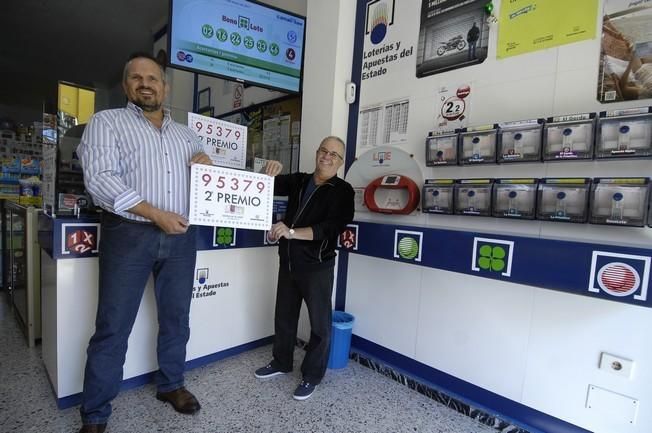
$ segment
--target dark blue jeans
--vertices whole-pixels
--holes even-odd
[[[157,346],[158,370],[154,377],[159,391],[166,392],[182,387],[187,343],[189,336],[189,315],[196,255],[196,227],[190,227],[184,235],[167,235],[154,225],[128,222],[106,212],[102,219],[99,258],[99,290],[95,332],[88,345],[81,410],[83,424],[106,423],[111,413],[111,402],[119,392],[122,379],[128,339],[134,323],[149,275],[153,273],[159,328]]]
[[[324,376],[327,368],[330,346],[332,319],[332,292],[334,272],[333,267],[313,272],[305,273],[290,272],[281,266],[279,270],[275,310],[275,332],[273,348],[273,365],[286,372],[293,371],[293,356],[296,343],[297,329],[302,300],[306,303],[311,328],[310,339],[306,348],[306,352],[301,368],[303,379],[313,384],[319,384]]]

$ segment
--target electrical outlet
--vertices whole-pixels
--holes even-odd
[[[632,373],[634,365],[634,361],[607,353],[603,352],[601,356],[599,367],[602,370],[627,378],[631,378]]]

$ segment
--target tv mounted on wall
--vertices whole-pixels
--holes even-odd
[[[168,31],[169,63],[172,67],[295,94],[301,90],[304,40],[306,19],[301,16],[250,0],[171,0]]]

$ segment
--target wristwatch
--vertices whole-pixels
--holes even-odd
[[[290,228],[289,231],[289,239],[292,239],[294,237],[295,231],[294,229]]]

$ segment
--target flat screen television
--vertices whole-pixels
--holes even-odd
[[[305,27],[306,21],[304,17],[249,0],[171,0],[168,31],[169,63],[173,67],[290,93],[300,92],[301,88]]]

